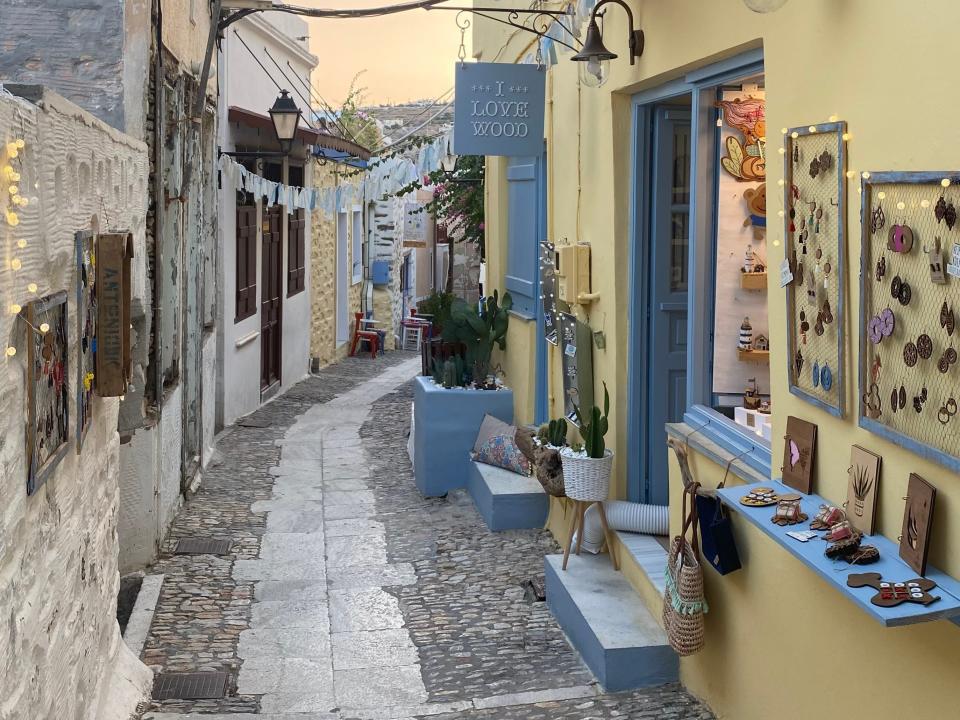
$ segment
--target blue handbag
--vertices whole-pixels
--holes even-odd
[[[696,498],[697,512],[699,517],[702,555],[722,576],[742,568],[733,534],[731,521],[719,498],[699,495]]]

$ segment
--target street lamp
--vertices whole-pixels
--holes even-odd
[[[282,90],[280,94],[269,111],[276,135],[282,151],[285,155],[290,153],[301,117],[302,113],[290,96],[287,90]]]
[[[634,29],[632,9],[622,0],[600,0],[594,8],[588,25],[585,39],[582,49],[570,59],[580,63],[579,72],[581,83],[589,87],[600,87],[606,82],[609,72],[609,61],[619,57],[605,47],[602,34],[596,19],[602,6],[612,2],[623,7],[627,14],[629,27],[628,43],[630,55],[630,65],[634,64],[636,58],[642,54],[644,46],[644,34],[642,30]]]

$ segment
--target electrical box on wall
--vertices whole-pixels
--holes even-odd
[[[570,304],[589,302],[594,298],[591,293],[590,264],[590,245],[583,243],[572,245],[564,245],[556,248],[556,259],[555,270],[559,299]]]

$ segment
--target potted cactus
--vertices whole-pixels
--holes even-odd
[[[583,443],[582,449],[571,447],[560,451],[566,494],[572,499],[582,501],[605,501],[608,496],[613,457],[613,451],[606,448],[604,438],[608,430],[609,396],[605,382],[603,410],[595,406],[584,416],[579,407],[574,405],[579,430]]]
[[[560,452],[568,445],[567,440],[568,424],[565,418],[553,419],[542,425],[528,443],[522,441],[523,436],[518,430],[517,437],[517,445],[531,461],[535,476],[547,494],[557,497],[566,497]]]
[[[495,292],[476,306],[459,299],[453,301],[443,325],[442,334],[444,343],[460,351],[445,360],[434,358],[428,375],[417,377],[414,390],[413,455],[416,484],[424,496],[442,496],[452,489],[466,487],[469,470],[470,454],[484,416],[489,414],[507,423],[513,423],[513,392],[497,381],[490,364],[494,346],[505,349],[511,299],[508,292],[501,296]]]

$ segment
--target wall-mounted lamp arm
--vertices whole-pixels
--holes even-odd
[[[635,64],[635,59],[641,56],[643,52],[645,41],[644,34],[642,29],[635,29],[633,12],[629,5],[623,0],[600,0],[595,6],[592,13],[592,19],[595,20],[603,6],[613,3],[622,7],[627,15],[629,30],[628,44],[630,52],[630,65]]]

